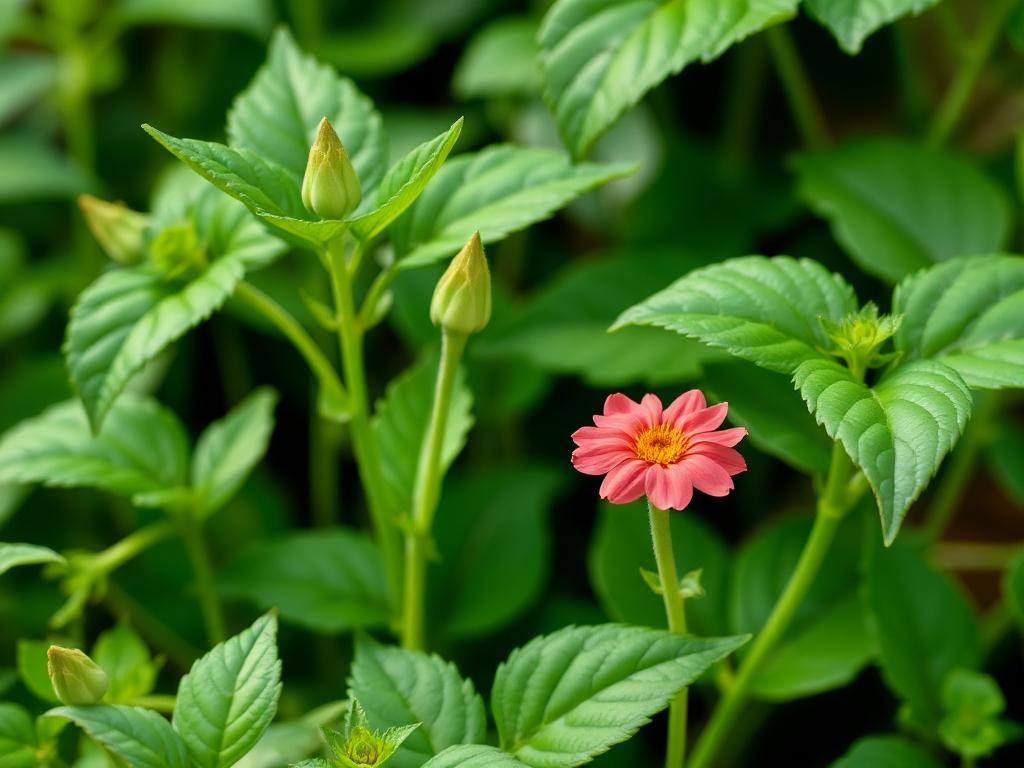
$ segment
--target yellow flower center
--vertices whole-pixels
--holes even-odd
[[[647,462],[665,465],[675,463],[685,454],[688,447],[688,442],[686,436],[671,424],[659,424],[646,429],[637,436],[634,445],[634,450],[637,458]]]

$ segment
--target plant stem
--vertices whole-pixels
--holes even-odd
[[[440,488],[443,477],[442,454],[452,395],[460,362],[468,337],[467,335],[443,331],[440,361],[436,381],[430,421],[420,452],[413,498],[412,516],[407,525],[405,537],[405,576],[403,593],[402,646],[409,649],[422,649],[424,644],[424,615],[427,547],[430,541],[432,524],[440,495]]]
[[[824,116],[789,31],[784,25],[777,25],[767,30],[765,34],[774,63],[787,97],[796,124],[805,145],[812,149],[824,149],[831,143]]]
[[[754,641],[748,654],[740,665],[732,685],[718,703],[704,732],[698,741],[689,768],[710,768],[741,713],[751,686],[766,659],[787,630],[794,615],[811,587],[832,543],[842,517],[855,500],[848,487],[852,466],[841,444],[837,440],[834,444],[828,478],[819,500],[814,525],[792,574],[763,628]]]
[[[683,635],[687,630],[683,598],[680,589],[680,582],[676,566],[671,535],[669,511],[660,509],[648,502],[650,526],[654,553],[659,575],[669,631]],[[682,768],[685,760],[687,719],[688,689],[684,688],[670,704],[669,724],[665,768]]]
[[[172,695],[156,694],[147,695],[139,697],[130,702],[132,706],[145,708],[155,710],[167,714],[173,713],[176,701],[176,697]]]
[[[150,547],[174,534],[176,530],[174,524],[169,521],[161,521],[147,526],[132,533],[101,552],[95,558],[94,565],[99,573],[108,574]]]
[[[350,417],[349,427],[358,468],[393,599],[398,599],[401,587],[401,567],[395,521],[388,519],[383,500],[383,478],[381,474],[380,461],[369,419],[369,408],[362,345],[362,332],[356,321],[350,277],[345,257],[343,237],[339,236],[325,245],[324,259],[331,278],[332,294],[338,316],[338,338],[341,358],[348,390]]]
[[[977,80],[996,43],[1009,16],[1020,0],[991,0],[974,35],[966,45],[962,63],[953,81],[948,88],[932,121],[926,137],[927,143],[932,146],[940,146],[948,140],[956,126],[968,102]]]
[[[180,531],[192,566],[197,596],[205,625],[208,641],[211,647],[225,640],[227,636],[222,607],[216,591],[214,576],[209,554],[202,530],[202,520],[189,511],[180,516]]]

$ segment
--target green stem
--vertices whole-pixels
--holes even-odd
[[[172,695],[158,694],[152,694],[139,697],[130,702],[131,706],[141,707],[158,711],[162,713],[169,714],[173,713],[176,701],[176,697]]]
[[[970,98],[977,80],[994,47],[1009,16],[1020,0],[991,0],[974,35],[966,45],[962,63],[953,81],[948,88],[937,111],[934,116],[926,136],[927,143],[932,146],[939,146],[946,142],[952,134]]]
[[[669,511],[660,509],[649,502],[649,517],[653,548],[659,576],[669,630],[682,635],[687,631],[684,605],[675,560],[671,535]],[[685,760],[688,698],[688,690],[684,688],[670,704],[669,724],[665,768],[682,768]]]
[[[174,534],[176,529],[173,523],[169,521],[161,521],[137,530],[101,552],[97,554],[93,564],[97,573],[105,575],[112,572],[150,547]]]
[[[443,477],[442,454],[452,395],[460,362],[468,337],[464,334],[443,331],[441,355],[436,381],[430,421],[420,452],[413,498],[412,516],[407,525],[405,539],[405,565],[402,622],[402,646],[409,649],[422,649],[424,644],[424,615],[427,547],[430,541],[432,524],[440,495],[440,488]]]
[[[188,511],[180,517],[180,532],[192,566],[197,596],[204,621],[208,640],[211,647],[225,640],[227,636],[222,607],[216,591],[213,570],[202,528],[202,520]]]
[[[338,462],[342,427],[327,421],[319,416],[315,400],[311,405],[311,411],[309,420],[310,440],[309,478],[310,484],[311,517],[314,524],[319,527],[326,527],[336,524],[339,518],[339,479]]]
[[[698,741],[689,768],[710,768],[742,712],[751,686],[765,661],[788,628],[793,617],[811,587],[832,543],[842,517],[855,500],[849,491],[851,464],[841,444],[837,441],[834,445],[829,473],[818,504],[814,525],[801,554],[795,569],[764,626],[754,641],[747,656],[742,661],[732,685],[718,703],[704,732]]]
[[[805,145],[812,149],[824,149],[831,143],[825,119],[795,45],[785,25],[776,25],[765,32],[769,48],[786,95],[798,129]]]
[[[349,427],[358,468],[385,568],[392,596],[397,599],[401,588],[401,565],[395,521],[388,518],[384,505],[383,482],[378,452],[370,423],[368,398],[362,346],[362,332],[356,320],[350,277],[345,257],[343,238],[339,236],[325,245],[324,260],[330,274],[333,298],[338,316],[338,340],[345,378],[349,391],[348,399],[350,414]]]
[[[365,332],[373,325],[374,317],[377,312],[377,306],[397,275],[396,271],[393,267],[380,271],[373,281],[365,297],[358,316],[359,327]]]

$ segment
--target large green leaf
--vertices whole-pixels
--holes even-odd
[[[809,13],[832,31],[843,50],[852,55],[859,53],[865,39],[880,28],[910,14],[920,14],[936,4],[940,0],[805,0],[805,6]]]
[[[476,33],[466,46],[453,75],[452,90],[462,100],[478,98],[498,99],[503,98],[532,97],[540,92],[540,74],[537,58],[537,21],[528,17],[504,17],[492,22]]]
[[[182,740],[163,716],[151,710],[120,705],[63,706],[52,710],[48,714],[69,719],[81,727],[96,741],[135,768],[189,768],[190,764],[188,752]]]
[[[934,358],[957,370],[971,387],[982,388],[1024,387],[1024,257],[993,255],[982,257],[958,259],[911,276],[898,286],[894,295],[894,312],[905,315],[894,340],[897,349],[909,358]]]
[[[99,435],[93,437],[81,402],[69,401],[52,407],[39,416],[28,420],[11,429],[0,441],[0,483],[41,483],[48,486],[87,487],[133,496],[182,486],[187,480],[188,442],[182,426],[176,417],[153,400],[126,393],[112,408]]]
[[[908,508],[924,489],[962,433],[972,410],[972,394],[959,374],[943,363],[927,360],[912,361],[896,368],[871,388],[856,379],[848,369],[831,360],[808,360],[795,371],[794,380],[810,410],[832,438],[841,441],[850,458],[864,473],[875,496],[881,519],[884,540],[889,544],[894,540]]]
[[[844,756],[832,764],[831,768],[942,768],[943,764],[930,754],[906,739],[898,736],[872,736],[863,738],[856,742]]]
[[[746,638],[699,639],[658,630],[614,625],[571,627],[536,639],[514,652],[497,670],[491,701],[501,747],[532,768],[570,768],[587,762],[619,742],[625,741],[685,687],[695,681],[702,673],[744,643]]]
[[[453,664],[447,663],[437,656],[378,644],[366,638],[358,638],[350,683],[351,694],[362,704],[373,727],[378,728],[397,727],[419,722],[421,726],[407,738],[388,763],[395,768],[419,768],[430,758],[452,745],[481,743],[486,735],[486,716],[483,702],[470,681],[462,678]]]
[[[128,624],[122,623],[101,634],[94,647],[91,656],[107,675],[109,686],[104,700],[111,703],[129,703],[152,692],[163,659],[153,659],[148,648],[139,636]]]
[[[281,689],[281,668],[276,645],[277,621],[273,614],[266,614],[242,633],[218,645],[194,664],[179,686],[173,718],[174,727],[187,745],[193,764],[199,768],[229,768],[254,746],[274,718]]]
[[[36,757],[36,735],[33,721],[29,713],[20,706],[12,703],[0,702],[0,764],[5,768],[36,768],[38,764]]]
[[[370,99],[360,92],[351,80],[338,76],[334,70],[302,52],[286,28],[279,28],[271,41],[267,60],[246,90],[239,95],[228,115],[227,128],[229,143],[234,147],[248,149],[285,169],[297,180],[301,180],[306,166],[308,153],[320,120],[327,116],[342,141],[359,177],[364,193],[376,187],[384,174],[387,152],[381,119]]]
[[[588,164],[572,165],[563,153],[544,149],[499,145],[471,154],[460,155],[444,166],[421,196],[392,227],[391,234],[402,269],[420,266],[444,259],[459,250],[474,232],[479,230],[482,239],[487,245],[548,217],[580,195],[628,172],[625,166]]]
[[[491,746],[474,744],[472,745],[457,745],[449,748],[425,763],[421,768],[527,768],[511,755]]]
[[[64,557],[46,547],[28,544],[14,543],[0,543],[0,575],[17,566],[44,564],[60,562],[64,562]]]
[[[799,177],[799,193],[813,210],[830,221],[836,239],[861,269],[894,283],[915,270],[956,257],[997,252],[1008,240],[1011,229],[1011,210],[1008,195],[964,158],[914,143],[889,139],[862,139],[832,150],[799,156],[795,164]]]
[[[839,275],[831,273],[815,261],[785,257],[746,256],[693,271],[665,289],[622,313],[612,330],[631,325],[648,325],[674,330],[774,371],[791,374],[805,360],[827,360],[821,349],[831,346],[817,319],[821,317],[837,322],[858,308],[853,290]]]
[[[594,141],[653,87],[697,60],[709,61],[743,38],[795,15],[799,0],[558,0],[545,17],[539,35],[544,84],[544,97],[553,112],[563,139],[576,157],[584,156]]]
[[[379,555],[373,544],[364,534],[340,529],[311,532],[294,532],[259,545],[244,553],[219,573],[220,588],[225,595],[249,600],[264,608],[277,608],[284,620],[318,631],[333,633],[357,627],[384,626],[390,617],[387,585]]]

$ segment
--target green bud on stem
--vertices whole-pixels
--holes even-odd
[[[99,703],[107,691],[108,681],[106,673],[91,658],[81,651],[53,645],[48,648],[48,673],[57,698],[66,705],[86,705]]]
[[[310,149],[301,189],[302,202],[308,210],[324,219],[342,219],[359,205],[361,198],[361,190],[359,180],[342,143],[328,119],[324,116],[319,124],[315,140]]]
[[[461,251],[455,256],[437,284],[433,296],[430,311],[431,322],[447,331],[469,335],[479,332],[488,324],[491,314],[491,288],[489,268],[478,231],[470,239]]]
[[[108,202],[87,194],[78,196],[78,203],[89,229],[106,254],[114,261],[121,264],[132,264],[141,260],[145,252],[145,230],[148,224],[148,217],[129,208],[122,203]]]

